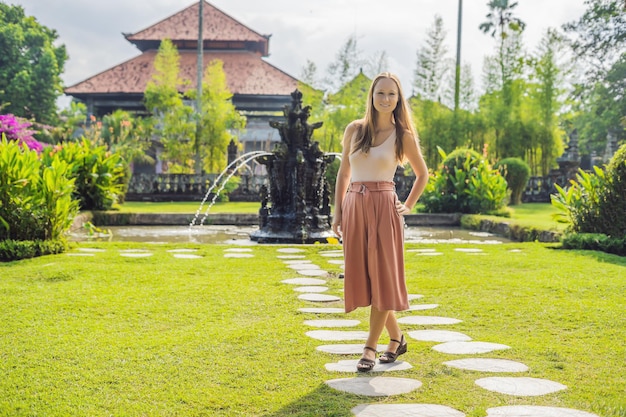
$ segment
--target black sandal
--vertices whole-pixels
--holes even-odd
[[[374,367],[376,363],[376,361],[362,357],[358,362],[357,365],[357,371],[362,372],[370,372]],[[365,346],[364,349],[367,349],[374,352],[376,355],[377,351],[377,350],[368,346]]]
[[[400,341],[394,339],[390,339],[391,341],[399,344],[399,345],[395,352],[387,351],[382,354],[378,360],[382,363],[392,363],[396,361],[397,357],[407,352],[408,348],[408,344],[405,339],[403,334]]]

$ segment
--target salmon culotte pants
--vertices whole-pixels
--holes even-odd
[[[404,269],[404,219],[396,210],[394,203],[398,200],[393,182],[383,181],[379,182],[351,182],[342,204],[342,219],[341,223],[345,264],[344,294],[346,314],[358,307],[374,306],[379,310],[403,311],[409,308]]]

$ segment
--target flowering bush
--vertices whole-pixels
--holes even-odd
[[[39,154],[43,149],[45,145],[33,138],[34,130],[29,129],[33,124],[24,119],[17,117],[12,114],[6,114],[4,115],[0,115],[0,137],[4,134],[7,139],[26,144],[29,149],[37,151]]]

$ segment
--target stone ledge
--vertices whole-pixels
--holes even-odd
[[[176,213],[136,213],[102,212],[95,211],[82,213],[76,218],[75,222],[80,228],[85,221],[90,221],[99,226],[151,225],[166,226],[189,225],[194,218],[194,214]],[[405,223],[409,226],[460,226],[461,214],[432,214],[420,213],[405,215]],[[208,215],[203,224],[208,225],[224,225],[251,226],[260,224],[258,214],[215,213]],[[196,224],[201,219],[202,215],[197,219]]]

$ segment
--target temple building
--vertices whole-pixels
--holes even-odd
[[[222,60],[228,87],[233,95],[233,104],[247,119],[247,128],[239,138],[245,152],[266,148],[271,141],[280,140],[277,131],[269,126],[268,121],[292,101],[290,95],[297,87],[299,81],[263,59],[269,56],[269,35],[261,35],[205,1],[203,7],[203,59],[204,69],[214,59]],[[137,114],[147,113],[143,100],[144,91],[154,72],[154,61],[162,39],[170,39],[177,48],[180,56],[180,77],[189,82],[187,89],[194,89],[197,84],[197,56],[199,4],[196,0],[191,6],[145,29],[133,34],[124,34],[125,38],[141,51],[140,55],[65,89],[65,93],[87,104],[89,113],[100,117],[120,108]]]

